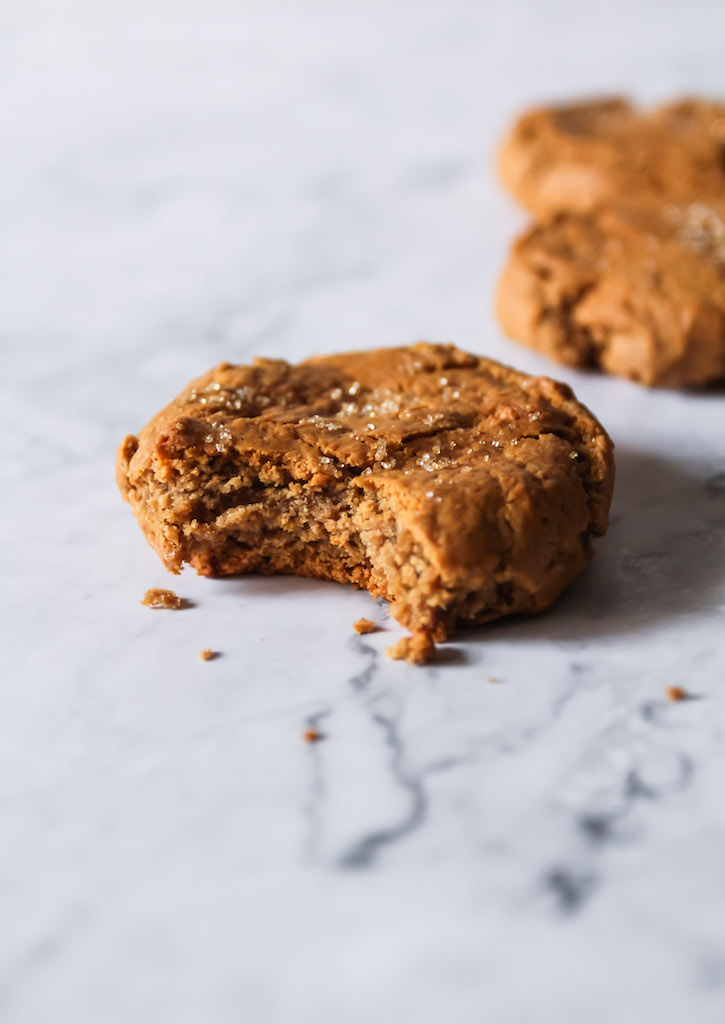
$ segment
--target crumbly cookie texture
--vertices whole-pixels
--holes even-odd
[[[517,341],[540,350],[561,363],[579,367],[593,367],[652,386],[700,385],[725,378],[725,200],[708,202],[646,200],[641,197],[635,202],[606,206],[587,214],[562,213],[533,226],[515,243],[498,289],[497,312],[503,330]]]
[[[685,701],[691,698],[689,691],[682,687],[678,686],[669,686],[666,690],[666,696],[669,701],[674,702],[678,702]]]
[[[144,597],[140,603],[145,606],[153,608],[178,609],[182,607],[182,601],[174,592],[168,589],[158,588],[151,588],[145,592]]]
[[[412,664],[427,664],[434,661],[436,657],[436,647],[426,632],[419,632],[409,636],[404,636],[393,645],[386,648],[386,655],[393,660],[405,660]]]
[[[561,210],[587,211],[609,201],[640,196],[665,198],[678,193],[692,197],[722,194],[725,184],[725,104],[689,97],[652,110],[639,110],[623,97],[544,107],[527,112],[516,123],[499,150],[499,169],[504,184],[526,208],[543,217]]]
[[[391,602],[391,612],[402,625],[432,641],[446,639],[458,619],[482,622],[510,613],[542,611],[580,571],[592,556],[591,539],[605,533],[613,482],[612,445],[604,429],[564,384],[531,376],[449,346],[420,344],[405,348],[376,350],[310,359],[298,365],[262,358],[247,367],[224,363],[192,383],[138,434],[123,441],[117,459],[117,481],[149,541],[172,573],[187,562],[207,577],[243,573],[292,574],[351,583]]]

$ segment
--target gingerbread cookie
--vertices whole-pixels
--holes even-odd
[[[687,98],[649,111],[640,111],[622,97],[580,103],[545,107],[528,112],[519,119],[499,151],[499,169],[505,185],[525,207],[542,217],[558,211],[587,211],[612,200],[683,195],[693,199],[722,194],[725,189],[725,104]]]
[[[568,365],[597,368],[653,386],[699,385],[725,378],[725,203],[663,202],[641,198],[632,203],[605,206],[587,214],[561,213],[532,227],[515,244],[498,288],[497,313],[507,335]]]
[[[315,358],[294,366],[281,360],[259,359],[249,366],[222,364],[194,382],[138,434],[125,440],[118,453],[117,479],[148,540],[171,572],[188,563],[207,576],[243,573],[292,574],[351,583],[391,602],[393,615],[416,634],[439,640],[448,636],[457,620],[481,622],[515,612],[537,612],[547,607],[592,557],[591,539],[605,532],[613,481],[612,445],[604,429],[563,384],[525,374],[449,346],[422,345]]]

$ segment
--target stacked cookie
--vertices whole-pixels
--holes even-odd
[[[653,386],[701,385],[725,378],[725,105],[689,99],[643,114],[622,98],[612,100],[539,109],[521,117],[500,150],[500,171],[507,188],[540,219],[514,245],[498,289],[497,312],[504,331],[514,339],[539,350],[566,365],[597,368]]]

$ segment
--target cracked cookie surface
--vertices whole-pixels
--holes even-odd
[[[293,366],[281,360],[259,359],[249,366],[222,364],[197,380],[135,436],[126,437],[117,454],[117,480],[146,537],[171,572],[188,563],[207,576],[243,573],[293,574],[352,583],[390,601],[392,614],[415,633],[445,640],[458,620],[481,622],[509,613],[541,611],[584,568],[592,554],[591,539],[605,532],[613,482],[612,444],[603,428],[562,383],[525,374],[449,346],[423,344],[316,358]]]
[[[725,202],[639,200],[605,207],[587,214],[562,213],[532,227],[514,245],[498,289],[497,314],[507,335],[567,365],[596,368],[652,386],[702,385],[725,378]]]

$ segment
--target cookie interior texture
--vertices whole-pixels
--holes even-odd
[[[725,104],[689,97],[652,110],[640,111],[625,98],[615,97],[587,102],[542,107],[523,114],[499,150],[499,168],[504,184],[526,208],[541,216],[563,210],[586,211],[612,200],[638,195],[666,197],[679,191],[692,196],[722,195],[725,184]]]
[[[258,359],[250,366],[223,364],[196,380],[136,436],[126,438],[118,453],[117,479],[147,538],[171,572],[188,563],[208,577],[241,573],[292,574],[351,583],[391,602],[393,616],[413,631],[444,640],[458,619],[480,622],[511,612],[535,612],[545,608],[584,567],[592,554],[590,540],[605,531],[613,481],[612,444],[603,428],[562,383],[525,375],[454,347],[422,344],[318,358],[294,366],[280,360]]]
[[[518,341],[541,350],[554,359],[573,366],[598,368],[653,386],[699,385],[725,378],[725,202],[662,202],[641,200],[636,203],[610,205],[587,214],[563,213],[531,227],[515,244],[498,288],[497,313],[504,331]]]

